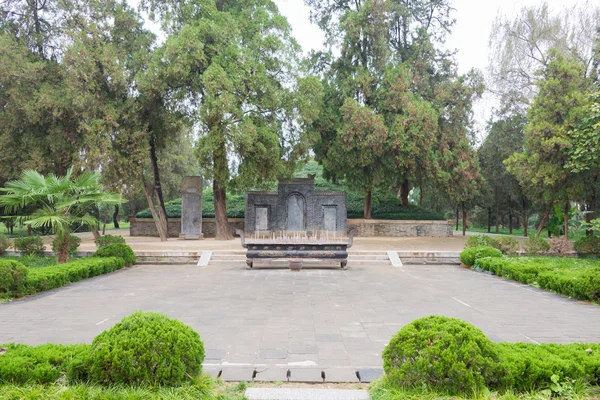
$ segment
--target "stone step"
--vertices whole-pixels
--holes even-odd
[[[364,390],[338,389],[325,389],[291,388],[246,388],[245,397],[249,400],[370,400],[368,391]]]

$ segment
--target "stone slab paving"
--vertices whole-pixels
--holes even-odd
[[[261,366],[289,368],[291,380],[299,369],[326,370],[332,368],[381,371],[381,353],[391,336],[404,325],[417,318],[433,314],[461,318],[477,326],[494,341],[568,342],[600,342],[600,306],[579,302],[500,278],[452,266],[427,266],[405,265],[401,267],[362,264],[352,266],[346,271],[337,268],[304,270],[297,272],[281,269],[246,270],[240,267],[212,266],[200,268],[193,265],[162,266],[138,266],[87,280],[11,303],[0,304],[0,343],[15,342],[30,344],[53,343],[90,343],[95,336],[136,310],[157,311],[181,320],[199,332],[206,346],[206,368],[221,369],[221,377],[251,380]]]
[[[364,390],[327,389],[284,388],[277,389],[269,388],[248,388],[245,393],[245,397],[249,400],[370,400],[368,392]]]

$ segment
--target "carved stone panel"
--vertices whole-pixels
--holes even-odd
[[[299,194],[293,194],[288,197],[287,204],[287,223],[286,229],[289,231],[300,231],[305,230],[305,204],[304,197]]]
[[[180,239],[203,239],[202,226],[202,178],[198,176],[188,176],[183,178],[182,189],[181,225]]]
[[[325,231],[330,231],[332,232],[337,231],[337,206],[323,206],[323,227]]]
[[[255,231],[265,231],[269,230],[268,217],[268,211],[269,211],[268,207],[262,206],[256,206],[255,209],[255,219],[256,217],[255,226]]]

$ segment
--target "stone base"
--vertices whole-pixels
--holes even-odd
[[[204,235],[203,233],[197,234],[185,234],[181,233],[179,236],[179,239],[182,240],[200,240],[204,239]]]

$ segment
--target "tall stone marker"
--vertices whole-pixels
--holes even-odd
[[[187,176],[183,178],[182,189],[181,223],[180,239],[187,239],[194,240],[203,239],[202,226],[202,178],[199,176]]]

